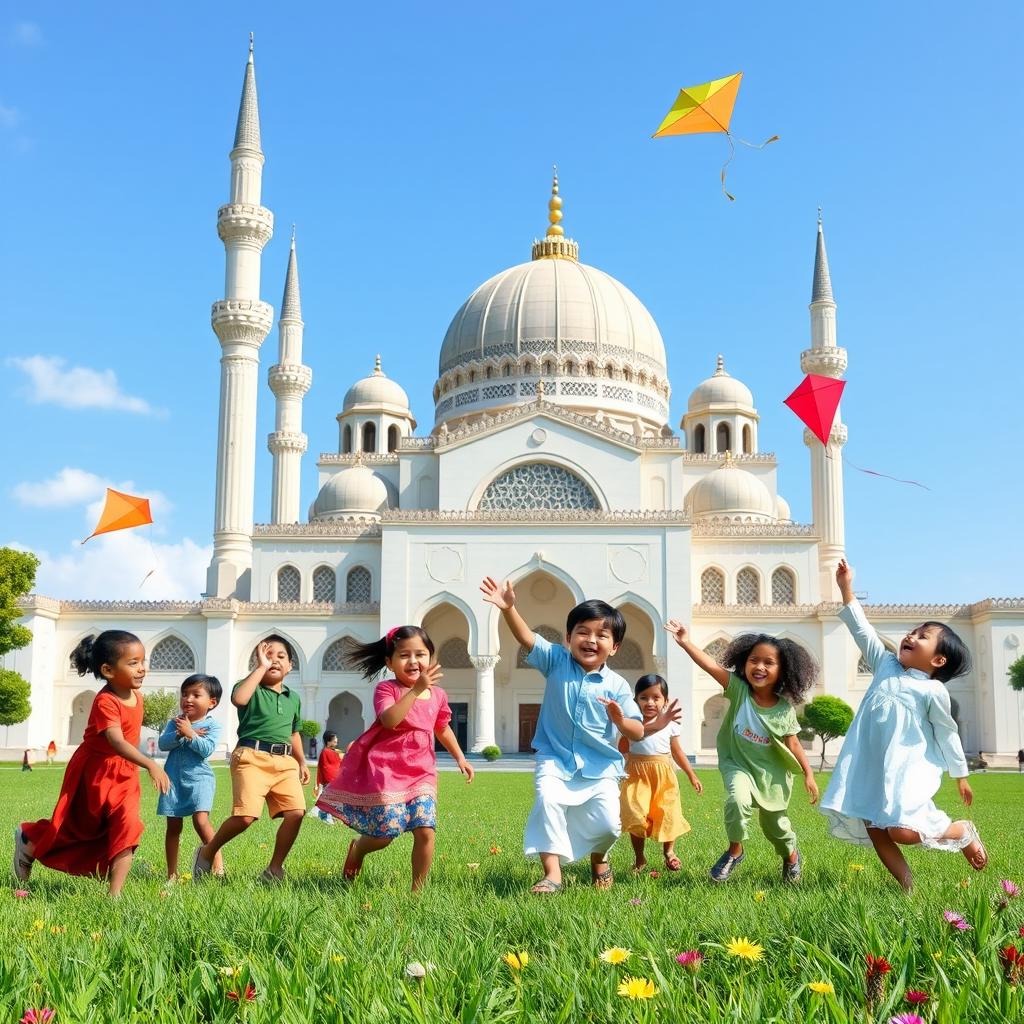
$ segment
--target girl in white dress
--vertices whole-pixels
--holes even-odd
[[[940,622],[924,622],[904,636],[896,655],[886,650],[852,592],[853,570],[841,559],[835,575],[845,605],[840,613],[874,675],[855,716],[821,805],[833,835],[850,842],[873,846],[881,861],[906,891],[912,887],[912,874],[899,846],[920,844],[928,848],[961,852],[976,871],[986,867],[987,854],[972,821],[953,821],[932,802],[945,770],[958,781],[960,796],[967,807],[973,802],[967,765],[945,683],[971,670],[968,650],[955,632]]]

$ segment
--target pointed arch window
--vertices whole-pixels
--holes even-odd
[[[300,602],[301,586],[301,578],[298,570],[293,566],[284,566],[277,573],[277,600],[283,602]]]
[[[704,454],[706,450],[706,430],[704,424],[698,424],[694,430],[694,453]]]
[[[608,659],[608,665],[617,671],[624,670],[644,670],[644,655],[638,643],[628,638],[623,641],[615,655]]]
[[[752,431],[750,425],[747,424],[742,427],[742,449],[745,454],[753,454],[752,439]]]
[[[795,604],[796,591],[795,578],[794,574],[787,568],[778,568],[773,572],[771,581],[772,595],[772,604],[790,605]]]
[[[716,453],[722,453],[731,450],[731,433],[729,425],[725,423],[718,423],[716,430]]]
[[[462,669],[473,668],[466,640],[459,637],[453,637],[445,641],[441,646],[438,653],[438,663],[445,669]]]
[[[333,569],[327,566],[320,566],[313,572],[313,600],[319,602],[327,602],[334,603],[336,596],[336,575]]]
[[[346,424],[343,429],[343,436],[342,449],[343,453],[347,454],[352,452],[352,429],[350,424]]]
[[[341,637],[331,643],[323,655],[322,668],[324,672],[339,672],[348,671],[345,662],[347,649],[346,642],[349,637]]]
[[[388,452],[395,452],[398,446],[400,435],[398,425],[391,424],[388,429]]]
[[[508,509],[531,509],[546,510],[565,509],[600,510],[600,505],[592,490],[579,476],[560,466],[546,463],[528,463],[514,467],[500,475],[487,486],[477,507],[484,512]]]
[[[376,428],[375,424],[371,422],[363,424],[362,451],[366,453],[372,453],[376,451]]]
[[[558,630],[553,627],[544,625],[533,628],[534,633],[543,637],[553,644],[560,644],[563,640],[563,636]],[[526,660],[528,653],[521,645],[518,650],[516,664],[516,668],[524,668],[528,667]]]
[[[740,570],[737,576],[736,584],[737,596],[737,603],[743,605],[760,605],[760,578],[754,569],[748,567]]]
[[[349,571],[346,578],[346,601],[350,603],[358,603],[364,604],[372,602],[372,578],[369,570],[359,565]]]
[[[163,638],[153,649],[149,661],[149,671],[168,671],[191,672],[195,670],[195,656],[190,646],[180,638],[173,636]]]
[[[704,652],[714,659],[717,663],[722,664],[721,660],[728,647],[728,641],[718,637],[704,648]]]
[[[701,602],[705,604],[721,605],[725,603],[725,576],[723,572],[715,568],[709,567],[702,572],[701,579]]]

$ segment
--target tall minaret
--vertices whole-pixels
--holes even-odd
[[[820,593],[823,602],[836,598],[834,575],[836,562],[845,555],[845,540],[842,448],[847,439],[847,430],[837,409],[827,448],[807,429],[804,433],[804,442],[810,448],[813,522],[820,539],[819,554]],[[836,305],[833,296],[819,207],[812,295],[809,307],[811,324],[811,348],[801,353],[801,368],[803,372],[836,378],[842,377],[847,367],[847,352],[836,344]]]
[[[272,326],[273,307],[259,300],[261,252],[273,232],[273,215],[260,204],[263,155],[261,146],[252,39],[251,35],[231,163],[230,202],[219,209],[217,227],[226,251],[225,299],[212,304],[212,325],[222,347],[213,559],[207,575],[207,596],[249,599],[251,583],[252,545],[259,348]]]
[[[308,447],[307,437],[302,431],[302,401],[311,386],[312,374],[310,368],[302,364],[303,325],[301,310],[294,227],[279,322],[279,363],[269,369],[269,387],[276,397],[275,431],[268,436],[268,446],[273,458],[271,523],[297,523],[299,518],[301,457]]]

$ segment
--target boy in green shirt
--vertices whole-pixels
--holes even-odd
[[[282,817],[270,863],[261,876],[266,881],[277,881],[285,878],[284,861],[296,838],[305,813],[303,786],[310,781],[310,773],[304,758],[300,727],[300,697],[283,684],[284,677],[291,671],[294,655],[290,644],[279,635],[269,635],[257,648],[257,667],[232,690],[231,701],[239,710],[238,740],[230,762],[233,796],[232,814],[223,824],[209,843],[197,849],[193,862],[193,879],[210,873],[216,853],[228,842],[246,830],[261,814],[265,802],[271,818]]]

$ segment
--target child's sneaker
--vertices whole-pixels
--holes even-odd
[[[14,843],[12,865],[12,870],[15,877],[19,882],[27,882],[30,878],[34,859],[27,852],[27,845],[20,825],[14,829]]]
[[[711,880],[719,883],[725,882],[730,876],[735,867],[741,863],[745,856],[745,852],[742,852],[738,855],[734,856],[727,850],[716,862],[710,871],[710,876]]]
[[[213,869],[213,865],[202,856],[202,852],[203,846],[198,846],[195,852],[192,863],[192,877],[193,881],[197,881],[203,877],[210,875]]]
[[[795,883],[799,882],[802,876],[802,856],[797,850],[795,860],[791,862],[788,858],[783,858],[782,873],[782,879],[783,883]]]

